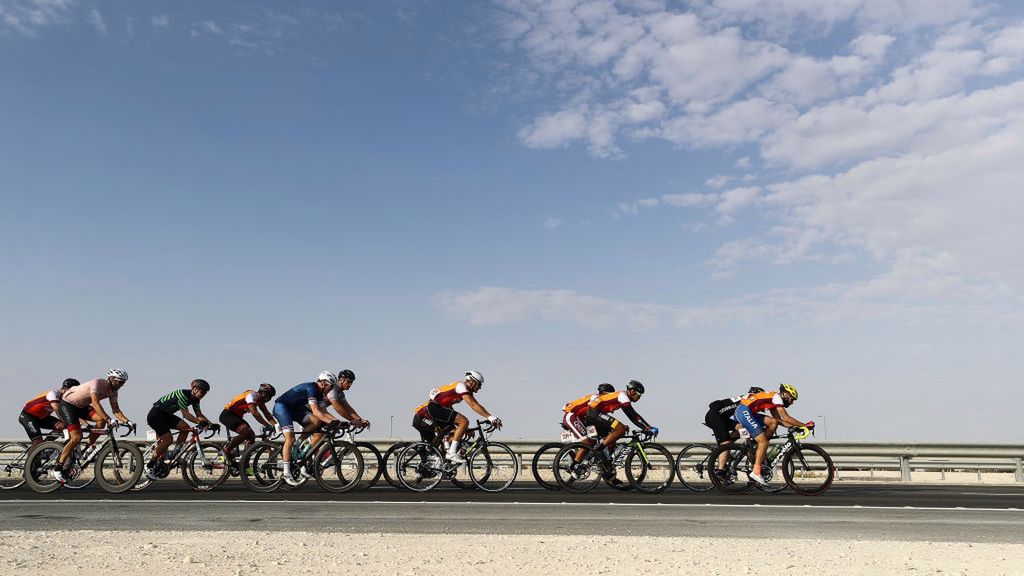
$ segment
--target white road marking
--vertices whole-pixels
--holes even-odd
[[[1009,496],[1024,497],[1024,492],[1012,493],[989,493],[967,492],[962,492],[961,495],[971,495],[994,496]]]
[[[313,506],[374,504],[375,505],[484,506],[551,506],[596,507],[612,506],[631,507],[713,508],[750,508],[755,505],[763,508],[784,509],[863,510],[912,510],[935,511],[988,512],[1024,512],[1024,509],[1014,507],[1004,508],[925,507],[903,506],[826,505],[746,504],[690,503],[623,503],[617,502],[597,503],[575,502],[516,502],[432,501],[395,501],[289,500],[249,500],[245,499],[225,500],[190,499],[157,499],[135,500],[105,499],[65,499],[39,500],[14,499],[0,501],[0,504],[30,504],[49,503],[72,504],[131,504],[136,505],[157,504],[206,505],[218,503],[233,504],[288,505],[309,505]]]

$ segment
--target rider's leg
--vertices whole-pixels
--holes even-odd
[[[234,429],[235,435],[224,447],[224,452],[229,455],[243,442],[249,447],[255,439],[255,435],[253,431],[247,423],[243,422]]]
[[[292,452],[292,448],[295,442],[295,434],[290,424],[286,425],[282,424],[283,438],[282,455],[281,455],[284,466],[284,472],[285,476],[291,476],[291,469],[290,465]]]
[[[755,438],[757,443],[754,466],[754,473],[760,476],[761,474],[761,467],[769,446],[769,436],[766,432],[759,435]]]
[[[454,415],[454,423],[455,427],[451,437],[452,439],[446,455],[449,460],[458,460],[458,450],[460,442],[465,433],[469,423],[468,419],[463,415],[456,412]]]

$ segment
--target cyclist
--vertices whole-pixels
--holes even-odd
[[[219,421],[229,430],[235,432],[236,436],[226,443],[223,450],[226,457],[230,458],[235,448],[244,442],[246,448],[254,442],[256,434],[243,418],[246,413],[250,413],[261,424],[265,427],[277,426],[277,422],[266,406],[266,402],[270,401],[276,394],[275,388],[270,383],[262,383],[256,390],[248,389],[236,396],[225,405],[219,417]]]
[[[709,404],[709,408],[705,415],[705,425],[711,429],[715,439],[719,445],[731,443],[739,438],[739,425],[734,417],[735,410],[740,404],[742,399],[758,393],[764,392],[764,388],[756,387],[750,387],[746,395],[717,400]],[[718,457],[716,472],[722,470],[725,466],[728,455],[726,451]]]
[[[456,381],[442,387],[432,389],[429,394],[429,401],[426,408],[429,417],[440,426],[454,425],[454,431],[451,438],[451,443],[446,454],[446,458],[453,463],[461,463],[465,461],[459,454],[458,450],[460,442],[470,423],[466,417],[452,409],[453,405],[465,400],[467,404],[497,428],[502,426],[501,420],[487,411],[475,398],[474,394],[482,388],[484,377],[479,371],[471,370],[465,373],[464,381]]]
[[[105,378],[94,379],[69,389],[62,396],[58,410],[69,434],[69,439],[65,444],[59,457],[59,464],[51,472],[52,477],[59,482],[65,483],[63,471],[69,457],[82,439],[80,420],[92,420],[98,429],[106,426],[110,418],[101,405],[102,399],[108,399],[112,411],[117,419],[124,424],[130,425],[130,421],[120,408],[118,402],[118,392],[126,382],[128,375],[124,369],[113,369],[108,372]],[[93,444],[99,436],[94,429],[90,434],[89,445]]]
[[[610,462],[612,450],[616,441],[627,433],[628,428],[612,416],[612,412],[621,408],[634,425],[646,432],[657,433],[657,428],[653,427],[636,412],[632,405],[644,394],[645,389],[642,383],[636,380],[631,380],[627,385],[625,391],[602,394],[590,402],[583,418],[583,424],[594,426],[600,436],[604,438],[602,442],[603,449],[598,451],[599,458],[606,464]],[[609,479],[613,477],[614,471],[609,469],[605,472]],[[578,463],[581,459],[583,454],[578,453],[575,458]]]
[[[59,402],[65,392],[70,388],[80,384],[78,380],[70,378],[64,380],[60,387],[55,389],[46,391],[25,404],[19,416],[18,420],[25,430],[31,441],[31,447],[43,442],[43,435],[42,430],[61,431],[65,427],[63,421],[59,417]]]
[[[294,487],[300,483],[292,476],[291,463],[292,451],[295,441],[295,422],[306,423],[304,431],[308,432],[321,424],[330,424],[337,420],[319,405],[328,392],[338,384],[337,376],[332,372],[326,371],[320,373],[315,382],[308,382],[297,385],[278,397],[273,410],[273,414],[281,428],[284,437],[282,450],[283,480]],[[320,435],[316,433],[311,441],[315,444],[319,440]]]
[[[798,397],[797,389],[790,384],[782,383],[778,392],[768,391],[758,393],[744,397],[735,411],[734,417],[757,443],[754,466],[749,476],[751,480],[763,486],[768,484],[761,475],[761,467],[769,446],[769,441],[780,423],[784,426],[814,428],[813,421],[804,423],[790,416],[786,410]],[[767,410],[772,416],[767,417],[761,413]]]
[[[172,441],[171,429],[179,430],[176,443],[180,447],[191,427],[174,413],[180,410],[184,419],[203,427],[211,423],[201,410],[200,401],[210,390],[210,384],[204,379],[194,379],[189,388],[176,390],[161,397],[155,402],[147,415],[147,422],[157,435],[158,439],[145,470],[146,476],[151,480],[158,480],[157,465],[163,462],[163,458]],[[195,410],[195,416],[189,410],[190,405]]]
[[[582,420],[589,408],[590,403],[603,394],[608,394],[615,391],[614,386],[609,383],[603,383],[598,386],[598,390],[596,394],[589,394],[576,399],[564,405],[563,410],[562,426],[572,434],[576,440],[580,441],[589,445],[594,441],[587,435],[587,427]]]
[[[336,386],[329,391],[321,403],[322,408],[326,411],[328,406],[333,407],[336,412],[343,417],[357,426],[370,426],[370,422],[362,418],[348,402],[344,393],[349,390],[352,386],[356,377],[352,370],[345,369],[339,372],[337,377],[338,381]]]

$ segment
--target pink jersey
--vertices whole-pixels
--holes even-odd
[[[96,393],[101,400],[106,399],[111,399],[116,400],[118,395],[116,390],[114,390],[107,379],[94,379],[72,388],[65,393],[62,400],[80,408],[85,408],[91,406],[91,394]]]

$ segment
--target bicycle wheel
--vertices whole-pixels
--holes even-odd
[[[266,493],[275,491],[284,483],[281,465],[281,446],[275,443],[267,442],[256,442],[242,453],[239,464],[241,481],[245,487],[255,492]]]
[[[591,491],[601,480],[603,470],[594,453],[587,445],[580,443],[572,443],[562,447],[555,456],[554,470],[557,483],[561,488],[574,493],[583,493]],[[585,451],[583,459],[576,464],[575,459],[576,452],[581,449]]]
[[[640,492],[649,493],[660,493],[666,490],[671,484],[675,475],[674,459],[668,449],[659,443],[647,442],[630,452],[626,459],[625,466],[626,476],[630,484],[636,487]]]
[[[213,489],[223,484],[228,479],[230,466],[219,445],[208,442],[200,442],[196,448],[187,454],[181,468],[184,480],[195,490],[204,491]]]
[[[564,445],[560,442],[553,442],[541,446],[535,453],[532,458],[531,465],[531,471],[536,482],[542,487],[548,490],[559,490],[560,488],[555,477],[554,466],[555,457],[559,451]]]
[[[749,453],[745,444],[731,444],[715,447],[709,456],[710,462],[717,462],[719,455],[723,453],[727,453],[725,469],[718,471],[712,470],[710,478],[714,486],[725,494],[738,495],[748,493],[753,487],[754,481],[748,478],[748,474],[752,469],[753,464],[748,457]]]
[[[26,456],[26,466],[24,476],[26,482],[30,488],[39,493],[50,493],[60,488],[61,483],[51,477],[51,471],[57,467],[59,456],[63,448],[63,443],[52,441],[41,443],[29,450]]]
[[[148,478],[145,473],[145,467],[143,469],[143,473],[135,484],[130,490],[134,492],[142,491],[152,484],[155,481]],[[142,449],[142,460],[145,466],[151,459],[156,444],[155,442],[151,442],[146,445],[145,449]]]
[[[475,485],[486,492],[500,492],[508,488],[517,478],[520,467],[520,460],[511,447],[502,443],[494,442],[489,442],[471,454],[467,463],[470,477]]]
[[[425,442],[417,442],[405,447],[399,454],[396,464],[396,471],[399,481],[403,487],[416,492],[424,492],[433,489],[442,480],[444,460],[440,452]]]
[[[18,487],[25,483],[24,466],[26,459],[28,445],[23,443],[5,443],[0,445],[0,489],[13,489]]]
[[[374,445],[368,442],[356,442],[355,445],[359,450],[363,459],[364,467],[361,479],[356,488],[358,490],[364,490],[376,485],[382,475],[384,467],[381,453]]]
[[[714,447],[704,444],[691,444],[684,447],[677,456],[675,464],[676,475],[685,488],[697,492],[707,492],[714,487],[711,481],[710,476],[715,467],[709,457]]]
[[[97,455],[94,470],[98,485],[106,491],[112,493],[121,493],[129,490],[136,484],[143,472],[144,464],[141,450],[133,443],[126,441],[115,442],[110,440],[102,447]]]
[[[324,442],[317,452],[315,456],[307,465],[313,468],[312,473],[318,484],[325,490],[332,492],[345,492],[357,487],[362,477],[364,469],[364,462],[360,450],[354,445],[345,441],[336,440],[332,442]]]
[[[397,442],[388,448],[388,450],[384,453],[382,467],[384,477],[388,483],[395,488],[401,488],[403,487],[398,478],[397,469],[397,459],[399,452],[409,445],[409,442]]]
[[[836,470],[831,458],[822,447],[812,444],[804,444],[795,448],[784,456],[782,464],[782,473],[787,484],[797,493],[803,495],[818,495],[828,490],[835,478]]]

